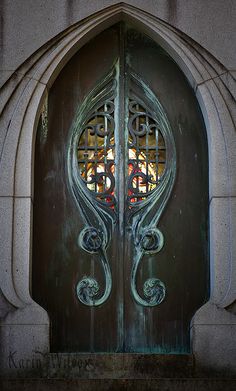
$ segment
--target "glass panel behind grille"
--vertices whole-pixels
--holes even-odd
[[[115,203],[114,192],[115,183],[114,174],[115,145],[114,138],[114,101],[107,101],[98,107],[90,117],[82,130],[78,145],[78,163],[80,174],[88,189],[96,194],[96,198],[107,205],[113,207]]]
[[[138,101],[130,100],[129,103],[129,116],[128,129],[129,131],[128,146],[129,153],[128,158],[128,174],[129,178],[128,183],[128,197],[130,206],[145,199],[160,183],[165,169],[166,157],[166,148],[163,136],[157,122],[149,112]]]

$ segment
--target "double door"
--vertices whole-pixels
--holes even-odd
[[[103,352],[143,352],[148,353],[189,352],[189,330],[191,318],[198,307],[206,300],[208,293],[207,216],[207,146],[204,126],[195,96],[178,67],[159,46],[148,37],[129,26],[118,24],[100,34],[84,46],[67,64],[50,90],[47,107],[42,114],[36,141],[34,224],[33,267],[33,296],[50,314],[52,351]]]

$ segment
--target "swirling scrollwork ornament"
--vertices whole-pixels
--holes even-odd
[[[99,291],[99,285],[97,281],[93,278],[89,277],[84,277],[83,279],[79,281],[76,288],[77,296],[82,303],[86,305],[91,305],[89,306],[95,305],[95,298],[97,295]]]
[[[145,307],[159,305],[164,299],[166,295],[166,289],[165,285],[159,278],[151,277],[144,282],[142,296],[139,292],[137,286],[137,275],[142,258],[146,254],[154,254],[159,252],[163,248],[164,242],[164,237],[161,231],[157,227],[158,223],[172,191],[174,184],[176,172],[176,153],[174,140],[171,127],[163,108],[157,98],[153,93],[137,75],[130,74],[131,85],[128,108],[129,113],[128,126],[129,136],[128,147],[129,151],[128,170],[129,175],[128,184],[129,193],[127,198],[128,210],[128,220],[132,230],[135,243],[133,264],[131,274],[131,291],[134,298],[137,303]]]
[[[110,295],[112,287],[112,280],[110,267],[106,251],[111,235],[116,217],[116,200],[114,194],[114,188],[115,184],[114,177],[114,131],[115,127],[114,112],[114,102],[116,98],[116,93],[117,83],[114,70],[86,97],[80,107],[71,130],[67,161],[69,184],[77,206],[85,222],[85,227],[81,232],[78,238],[78,246],[88,253],[92,254],[96,254],[104,273],[104,277],[105,287],[102,289],[94,276],[87,276],[79,280],[75,288],[78,300],[85,305],[90,306],[97,306],[106,302]]]
[[[107,207],[114,207],[116,201],[114,196],[115,180],[114,176],[115,170],[115,165],[114,160],[115,156],[114,131],[115,127],[114,114],[114,98],[110,99],[104,99],[98,103],[94,110],[91,111],[84,122],[78,138],[78,143],[77,147],[78,153],[78,167],[81,178],[88,190],[94,194],[96,200]]]
[[[149,278],[149,279],[145,281],[143,288],[144,295],[147,299],[149,303],[149,306],[154,306],[159,304],[164,300],[165,296],[166,289],[164,283],[160,280],[157,278]]]
[[[103,244],[103,240],[102,235],[96,228],[92,227],[85,227],[87,228],[83,229],[79,236],[78,241],[79,246],[83,248],[86,251],[90,253],[95,252],[102,248]]]
[[[155,228],[148,228],[143,234],[140,241],[140,244],[142,248],[146,253],[150,253],[150,254],[158,252],[161,250],[164,244],[164,238],[162,233],[159,229]]]
[[[103,304],[107,300],[109,296],[111,291],[112,285],[111,273],[109,264],[104,247],[103,235],[100,231],[93,227],[87,227],[83,229],[79,236],[78,241],[79,246],[87,252],[92,254],[96,253],[100,255],[100,260],[102,264],[105,276],[105,288],[104,292],[100,298],[96,298],[99,295],[100,287],[96,279],[92,277],[85,277],[78,282],[76,287],[76,291],[78,299],[84,304],[90,306],[97,306]]]
[[[81,232],[78,239],[78,245],[82,248],[87,252],[92,254],[96,253],[100,255],[100,259],[104,270],[105,278],[105,289],[102,297],[98,298],[96,297],[99,295],[100,287],[96,279],[92,277],[85,277],[78,282],[76,287],[76,291],[78,299],[84,304],[90,306],[97,306],[101,304],[106,301],[110,294],[112,285],[111,277],[111,273],[104,246],[103,233],[94,227],[85,227]]]

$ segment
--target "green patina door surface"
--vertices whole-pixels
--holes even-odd
[[[181,71],[165,51],[147,36],[124,24],[117,24],[101,33],[81,48],[66,65],[51,88],[40,118],[35,147],[35,172],[33,254],[33,298],[48,311],[51,322],[51,350],[62,352],[131,352],[154,353],[185,353],[190,351],[190,321],[196,310],[208,299],[208,168],[206,135],[203,120],[194,93]]]

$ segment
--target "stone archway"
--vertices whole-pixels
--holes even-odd
[[[210,302],[200,309],[193,320],[193,351],[200,363],[204,366],[204,351],[199,336],[203,331],[205,339],[211,335],[210,323],[226,326],[235,323],[231,314],[223,309],[232,304],[236,297],[236,279],[232,277],[236,274],[236,261],[234,257],[232,238],[236,228],[236,222],[232,212],[235,208],[235,189],[236,185],[234,173],[236,166],[235,148],[236,142],[232,99],[234,91],[227,81],[230,76],[221,64],[201,47],[186,36],[160,20],[124,3],[108,8],[73,26],[49,42],[27,60],[5,84],[2,90],[2,115],[1,119],[4,138],[1,154],[1,177],[0,181],[2,218],[1,224],[5,227],[3,238],[1,270],[1,288],[10,310],[2,322],[3,367],[8,369],[7,361],[10,352],[17,351],[17,360],[23,357],[25,361],[35,356],[35,351],[47,352],[48,348],[48,336],[49,322],[46,312],[32,300],[30,293],[31,236],[34,141],[41,105],[47,94],[48,90],[64,65],[80,47],[99,32],[120,20],[130,20],[166,50],[183,71],[196,93],[206,123],[209,151],[210,218],[211,295]],[[22,337],[27,334],[28,338],[27,345]],[[221,337],[218,333],[218,344]]]

